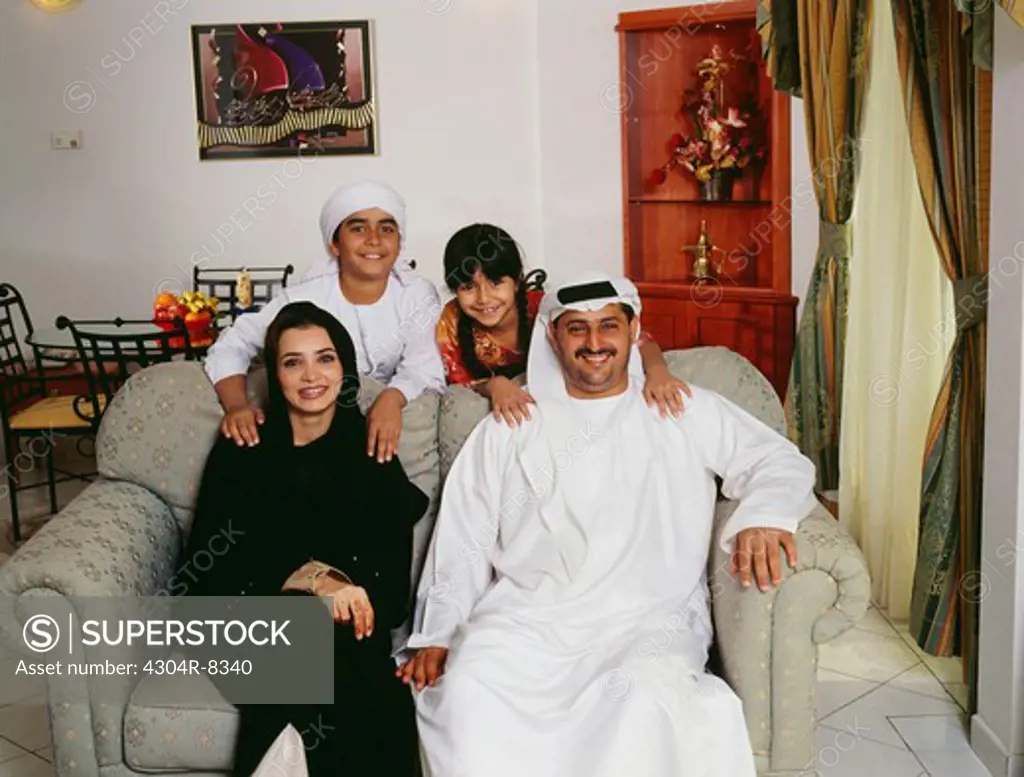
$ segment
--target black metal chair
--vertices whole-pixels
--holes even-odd
[[[32,360],[27,358],[21,342],[35,332],[24,299],[14,286],[4,283],[0,287],[0,430],[3,434],[5,458],[4,487],[10,500],[13,541],[21,541],[18,493],[48,486],[51,514],[58,511],[56,484],[73,480],[89,480],[92,476],[58,470],[54,465],[54,447],[57,438],[74,435],[80,440],[93,435],[93,427],[74,412],[75,394],[58,395],[61,386],[80,382],[83,376],[65,363],[58,367],[47,367],[45,357],[32,345]],[[46,481],[25,484],[22,477],[34,469],[39,459],[45,459],[47,474]]]
[[[233,323],[237,315],[237,275],[244,270],[249,273],[252,282],[253,302],[255,306],[265,304],[287,286],[288,277],[295,272],[292,264],[281,267],[250,267],[205,268],[193,267],[193,291],[200,291],[208,297],[215,297],[218,301],[217,327],[222,328],[226,325]]]
[[[61,315],[56,322],[57,328],[71,331],[87,380],[89,394],[75,398],[72,407],[77,416],[90,424],[94,431],[98,431],[104,411],[119,390],[133,374],[152,365],[171,361],[179,357],[189,360],[197,360],[198,356],[192,345],[187,327],[180,318],[174,320],[172,329],[161,331],[152,329],[153,323],[148,320],[129,320],[118,318],[111,320],[73,321]],[[143,332],[111,332],[129,325],[142,325]]]

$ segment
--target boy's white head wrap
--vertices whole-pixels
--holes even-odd
[[[319,221],[324,246],[328,254],[325,259],[315,263],[304,276],[305,280],[324,275],[336,274],[338,270],[337,259],[330,251],[334,236],[341,224],[354,213],[371,208],[381,208],[395,219],[399,231],[400,249],[394,272],[401,277],[401,273],[411,271],[413,266],[402,256],[406,245],[406,207],[404,199],[390,186],[381,182],[365,181],[345,185],[336,190],[323,205]]]

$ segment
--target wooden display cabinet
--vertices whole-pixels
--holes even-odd
[[[625,272],[638,286],[644,307],[644,325],[664,349],[717,345],[733,349],[754,363],[784,398],[794,348],[796,299],[791,293],[790,98],[772,89],[760,55],[760,40],[755,27],[756,0],[735,0],[700,6],[623,13],[619,15],[620,77],[624,100],[622,123]],[[762,113],[766,158],[760,171],[748,168],[734,184],[732,201],[702,201],[696,177],[681,169],[672,170],[663,184],[655,185],[650,174],[670,158],[672,133],[693,134],[693,123],[682,113],[684,90],[697,86],[696,68],[716,44],[728,60],[741,56],[724,80],[727,105],[743,94],[752,96]],[[715,247],[713,278],[700,281],[693,276],[694,255],[682,248],[697,245],[703,221]]]

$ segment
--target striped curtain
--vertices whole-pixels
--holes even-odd
[[[909,627],[923,650],[935,655],[961,655],[973,711],[977,655],[978,607],[985,591],[979,567],[986,343],[985,306],[987,292],[991,119],[991,73],[976,65],[975,41],[991,37],[990,30],[981,35],[972,26],[992,23],[991,14],[964,14],[958,4],[925,0],[893,0],[894,24],[908,126],[920,190],[944,271],[954,286],[958,331],[932,415],[923,462],[919,541]]]
[[[819,210],[819,245],[800,323],[785,405],[789,436],[816,465],[819,491],[838,488],[842,387],[848,283],[848,264],[851,252],[850,229],[858,167],[858,145],[868,76],[872,9],[872,0],[759,0],[758,23],[768,69],[776,89],[802,96],[814,187]]]

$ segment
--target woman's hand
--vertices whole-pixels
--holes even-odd
[[[367,416],[368,440],[368,457],[376,455],[379,463],[390,461],[397,453],[402,424],[402,410],[407,401],[403,393],[396,388],[388,388],[381,393],[372,406]]]
[[[692,397],[692,391],[686,383],[673,375],[666,366],[659,366],[649,370],[646,375],[646,380],[643,393],[648,405],[657,404],[662,418],[669,412],[676,419],[682,414],[684,407],[682,399],[684,392],[688,397]]]
[[[333,618],[336,623],[353,623],[356,639],[361,640],[364,636],[368,637],[372,635],[374,626],[374,610],[364,589],[351,583],[326,575],[319,580],[315,592],[317,596],[333,598]]]
[[[499,376],[488,379],[486,386],[486,394],[490,400],[492,412],[496,420],[504,419],[510,426],[514,427],[526,420],[530,420],[529,405],[535,402],[531,395],[511,379]]]
[[[220,426],[221,433],[233,440],[240,446],[245,445],[253,446],[259,444],[258,426],[263,424],[265,419],[263,411],[255,405],[244,405],[228,410],[222,420]]]
[[[417,692],[428,685],[433,687],[444,672],[445,665],[448,654],[448,649],[443,647],[425,647],[416,651],[412,658],[396,670],[396,676],[400,678],[404,684],[415,684]]]

